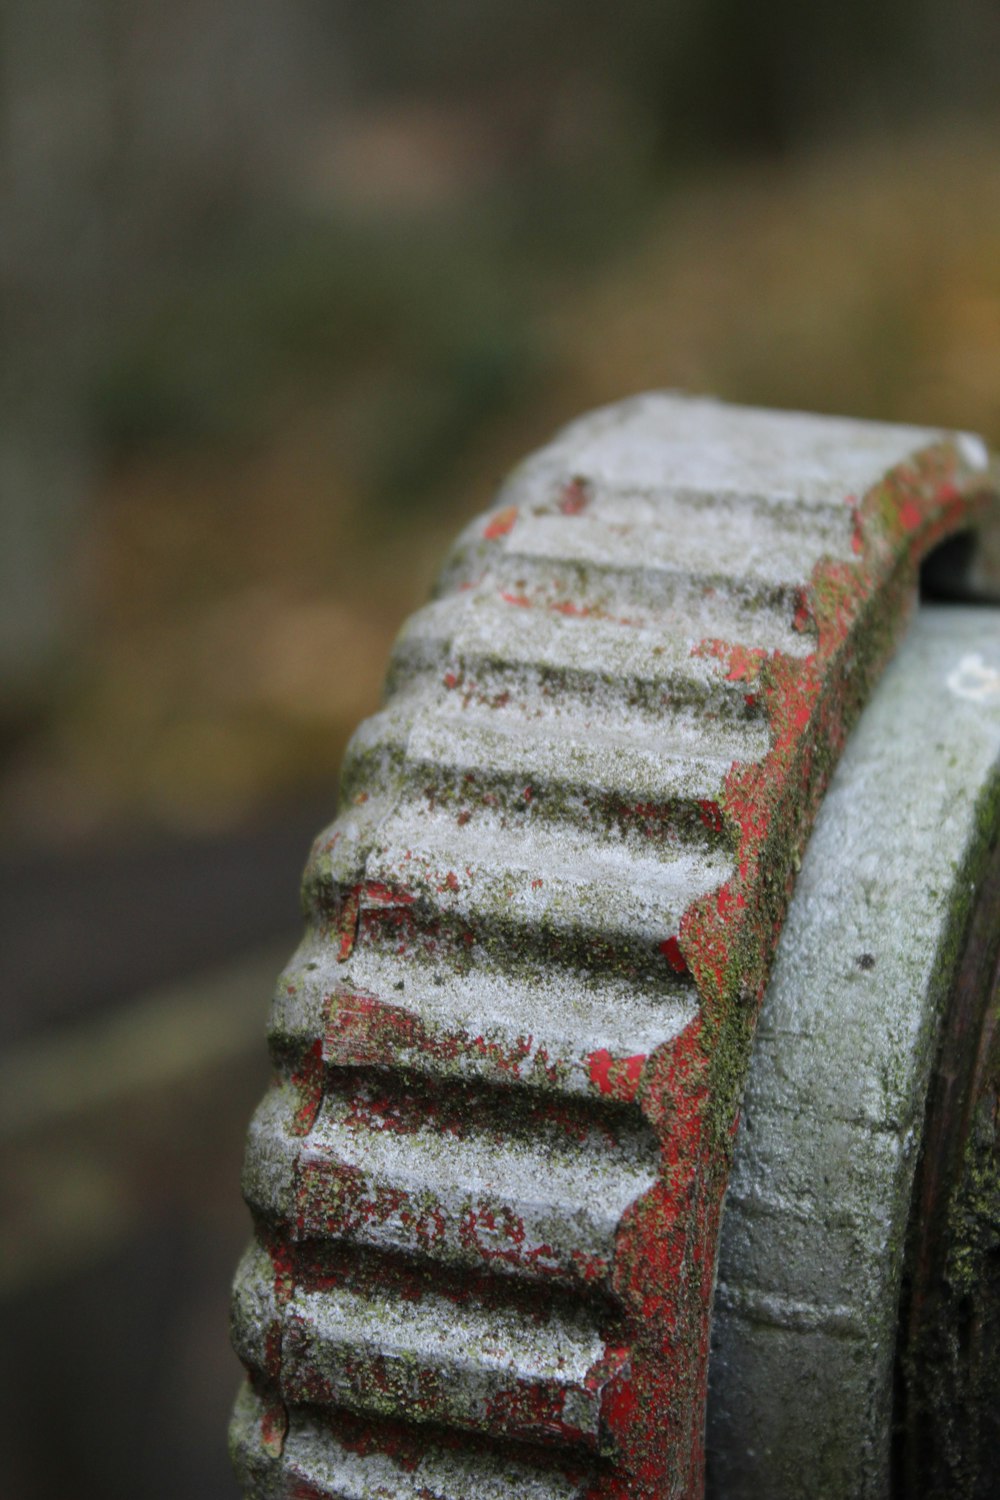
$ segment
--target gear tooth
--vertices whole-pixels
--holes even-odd
[[[251,1124],[244,1183],[259,1235],[236,1280],[233,1336],[254,1388],[241,1397],[232,1431],[237,1466],[248,1496],[562,1499],[694,1495],[700,1485],[709,1306],[734,1115],[750,1054],[747,1016],[762,992],[799,854],[837,752],[904,616],[915,556],[965,519],[965,472],[938,433],[744,409],[653,393],[580,419],[514,473],[492,511],[469,526],[448,561],[434,600],[403,629],[391,660],[385,706],[355,734],[344,765],[341,815],[315,843],[302,890],[309,931],[277,987],[269,1036],[280,1079]]]

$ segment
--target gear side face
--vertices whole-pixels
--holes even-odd
[[[762,1006],[726,1199],[713,1315],[708,1414],[708,1494],[720,1500],[811,1500],[818,1495],[880,1500],[891,1494],[971,1500],[994,1493],[1000,1443],[997,1341],[1000,1313],[996,1259],[1000,1202],[980,1189],[1000,1180],[999,1053],[989,1056],[990,997],[1000,938],[1000,608],[922,605],[853,733],[824,798],[805,856]],[[935,1138],[936,1099],[951,1105]]]
[[[357,731],[343,770],[340,816],[316,842],[305,874],[306,939],[279,980],[269,1031],[278,1079],[252,1122],[243,1185],[257,1228],[234,1291],[234,1343],[250,1374],[231,1429],[235,1461],[248,1496],[579,1499],[699,1495],[709,1319],[720,1214],[753,1025],[799,856],[838,750],[907,617],[920,555],[944,536],[995,513],[996,490],[979,440],[913,429],[741,409],[653,394],[584,417],[514,473],[491,512],[469,526],[447,562],[436,598],[404,627],[391,662],[384,708]]]

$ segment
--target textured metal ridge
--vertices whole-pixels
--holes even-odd
[[[906,619],[920,555],[950,531],[981,521],[996,501],[979,440],[911,429],[732,408],[652,394],[583,418],[513,474],[493,511],[467,528],[446,565],[437,598],[407,624],[392,655],[385,707],[356,733],[343,770],[340,816],[315,844],[305,877],[307,936],[279,981],[269,1032],[278,1079],[251,1126],[244,1182],[258,1234],[236,1277],[233,1338],[251,1378],[233,1421],[233,1452],[247,1495],[283,1497],[693,1496],[700,1493],[708,1330],[721,1206],[756,1011],[810,821],[849,727]]]
[[[895,1365],[907,1328],[900,1295],[915,1262],[907,1229],[918,1203],[920,1225],[928,1223],[918,1183],[935,1156],[927,1118],[928,1090],[962,1075],[953,1052],[946,1071],[941,1040],[959,1030],[977,1056],[977,1030],[954,998],[961,969],[977,949],[966,933],[973,890],[1000,944],[1000,608],[923,605],[855,729],[826,793],[804,859],[761,1009],[723,1216],[712,1334],[708,1412],[708,1492],[720,1500],[810,1500],[819,1495],[884,1500],[888,1495],[982,1497],[996,1491],[996,1465],[978,1439],[975,1383],[964,1386],[962,1442],[925,1444],[942,1407],[915,1415],[905,1399],[914,1367],[941,1379],[947,1355]],[[990,1363],[989,1339],[957,1337],[967,1315],[948,1308],[956,1346],[978,1348]],[[990,1284],[984,1265],[966,1248],[961,1286]],[[909,1444],[920,1454],[920,1477],[905,1473],[903,1454]],[[960,1166],[941,1174],[957,1195]],[[935,1276],[944,1297],[954,1271]]]

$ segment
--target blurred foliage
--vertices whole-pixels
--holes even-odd
[[[791,162],[722,169],[631,205],[610,238],[598,236],[570,263],[513,234],[511,212],[465,216],[462,232],[422,217],[377,228],[327,226],[224,263],[160,313],[118,365],[125,402],[104,391],[104,414],[119,446],[99,498],[88,569],[91,628],[57,715],[7,781],[6,815],[82,831],[127,817],[198,827],[224,825],[276,800],[333,789],[344,740],[359,717],[373,708],[393,630],[425,594],[451,533],[487,501],[506,468],[578,411],[647,386],[674,386],[767,404],[972,427],[1000,441],[1000,144],[991,128],[958,128],[803,153]],[[169,410],[192,409],[191,422],[165,421],[149,389],[171,389]]]
[[[213,256],[120,345],[96,391],[96,417],[105,442],[118,454],[210,441],[246,444],[265,422],[272,426],[300,396],[302,388],[334,388],[371,360],[400,370],[403,383],[423,386],[416,410],[402,413],[391,389],[384,431],[394,440],[400,415],[416,450],[418,469],[434,471],[440,449],[460,440],[477,415],[497,409],[526,377],[528,325],[518,270],[503,267],[497,244],[471,224],[426,222],[374,227],[356,223],[298,224],[228,246],[213,246]],[[377,497],[395,498],[393,465],[373,480]],[[407,466],[406,490],[418,481]]]
[[[843,0],[838,6],[728,0],[384,0],[183,0],[7,0],[3,23],[9,241],[16,293],[4,308],[9,386],[33,413],[7,566],[28,599],[59,586],[52,560],[75,556],[67,597],[34,697],[6,700],[0,659],[0,823],[7,846],[49,844],[40,860],[150,832],[219,834],[300,801],[333,809],[338,766],[353,726],[376,706],[387,653],[401,620],[423,600],[454,532],[489,501],[507,469],[580,411],[646,387],[675,387],[758,403],[978,429],[1000,445],[1000,13],[992,0]],[[161,1495],[227,1492],[220,1432],[235,1368],[223,1346],[225,1285],[245,1223],[234,1189],[247,1109],[262,1085],[248,1065],[276,958],[235,976],[231,1008],[220,991],[159,997],[149,1032],[125,1010],[112,1068],[99,1006],[93,1033],[54,1034],[11,1061],[6,1288],[28,1287],[13,1310],[5,1476],[12,1494],[136,1494],[136,1472]],[[39,1121],[47,1076],[61,1099],[67,1075],[94,1097]],[[225,1067],[214,1041],[199,1062],[199,1014],[210,1032],[227,1013],[237,1021]],[[169,925],[175,917],[147,862],[141,897]],[[82,440],[60,481],[58,416]],[[195,916],[207,934],[224,930],[218,888]],[[53,1409],[63,1412],[71,1442],[37,1441]],[[41,885],[48,942],[56,890]],[[83,441],[85,403],[99,451]],[[106,1442],[108,1409],[124,1438]],[[247,858],[265,886],[271,867]]]
[[[75,560],[76,629],[46,685],[45,709],[10,738],[0,790],[0,820],[8,834],[36,839],[145,823],[220,828],[268,806],[332,791],[346,736],[373,706],[394,629],[425,594],[451,534],[490,498],[504,471],[564,419],[641,387],[673,386],[747,401],[976,428],[1000,439],[1000,155],[995,112],[1000,22],[984,0],[807,7],[780,0],[750,9],[733,0],[626,0],[613,10],[595,1],[485,0],[475,7],[432,0],[348,1],[294,12],[298,45],[310,40],[313,109],[277,135],[294,143],[252,205],[242,198],[263,148],[259,121],[236,182],[198,178],[182,235],[123,316],[111,318],[87,390],[104,466]],[[129,95],[136,134],[119,187],[152,245],[165,211],[146,190],[138,121],[170,137],[170,113],[156,113],[156,58],[148,54]],[[223,51],[242,25],[236,6],[216,38]],[[186,79],[181,46],[164,73],[172,89]],[[210,75],[195,78],[209,120]],[[191,153],[199,132],[179,132]]]

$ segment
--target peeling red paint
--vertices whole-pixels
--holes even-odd
[[[569,600],[552,601],[548,607],[554,611],[567,616],[580,617],[587,617],[595,613],[594,609],[590,606],[576,604]]]
[[[800,633],[807,632],[814,623],[812,615],[804,596],[800,594],[793,617],[793,628]]]
[[[559,502],[559,509],[563,515],[572,516],[581,514],[586,508],[589,502],[589,493],[587,484],[584,479],[577,477],[568,482],[563,489]]]
[[[411,893],[391,887],[383,882],[369,881],[363,885],[361,896],[363,904],[367,906],[392,908],[410,906],[415,898]]]
[[[345,962],[351,955],[356,940],[360,907],[361,885],[355,885],[344,897],[338,926],[340,935],[337,954],[338,962]]]
[[[772,750],[759,766],[734,765],[726,779],[721,808],[737,829],[737,876],[684,913],[678,948],[694,976],[702,1002],[702,1020],[647,1063],[641,1097],[645,1112],[660,1134],[664,1159],[658,1184],[628,1212],[620,1228],[614,1269],[615,1285],[633,1314],[632,1390],[621,1432],[622,1470],[591,1489],[592,1496],[695,1497],[702,1492],[704,1459],[702,1434],[712,1267],[738,1098],[716,1061],[726,1055],[723,1037],[739,1035],[740,1015],[759,1002],[792,884],[791,854],[802,846],[828,775],[867,685],[856,666],[850,639],[863,621],[869,634],[882,628],[891,643],[890,619],[902,619],[903,585],[892,582],[900,553],[912,563],[960,518],[946,457],[931,455],[909,480],[915,491],[899,494],[899,479],[886,482],[855,505],[854,544],[859,564],[820,562],[797,610],[796,624],[817,629],[818,649],[803,661],[720,640],[706,640],[694,649],[717,660],[725,680],[751,683],[772,725]],[[881,604],[881,624],[869,618],[877,599]],[[882,662],[876,649],[872,671]]]
[[[720,806],[716,801],[704,799],[698,801],[699,815],[704,825],[714,833],[721,833],[723,829],[723,819]]]
[[[323,1045],[321,1039],[316,1039],[297,1067],[290,1073],[290,1080],[298,1095],[299,1103],[295,1112],[292,1130],[296,1135],[305,1135],[311,1130],[322,1102],[323,1092]]]
[[[513,505],[505,508],[496,514],[485,527],[483,533],[484,538],[488,540],[495,540],[510,533],[518,517],[518,507]]]
[[[389,1065],[424,1057],[437,1063],[453,1063],[465,1056],[488,1061],[498,1074],[519,1078],[527,1065],[540,1068],[554,1082],[560,1068],[539,1053],[532,1057],[533,1037],[521,1037],[508,1046],[466,1032],[427,1028],[416,1013],[361,992],[344,990],[330,999],[323,1049],[325,1063],[350,1066]]]
[[[767,659],[768,653],[764,649],[734,644],[715,638],[708,638],[692,647],[691,654],[712,657],[724,663],[726,679],[730,681],[755,681],[759,675],[762,665]]]
[[[518,1384],[489,1397],[485,1400],[485,1422],[489,1430],[499,1434],[571,1444],[596,1449],[597,1435],[565,1420],[566,1390],[554,1390],[526,1384]]]
[[[629,1103],[636,1097],[646,1058],[644,1054],[616,1058],[606,1049],[598,1049],[588,1055],[588,1062],[590,1081],[601,1093]]]
[[[659,951],[676,975],[690,975],[700,1003],[698,1018],[652,1055],[617,1056],[607,1047],[591,1051],[584,1062],[593,1093],[587,1107],[612,1121],[640,1109],[659,1142],[659,1174],[655,1185],[628,1208],[618,1228],[614,1259],[580,1253],[574,1269],[582,1283],[611,1281],[622,1314],[604,1359],[589,1372],[579,1389],[599,1398],[600,1416],[593,1429],[566,1422],[564,1393],[520,1382],[490,1398],[484,1419],[491,1433],[604,1451],[587,1494],[595,1500],[692,1500],[701,1493],[704,1465],[702,1428],[708,1353],[708,1320],[718,1228],[749,1037],[794,878],[794,867],[836,756],[903,615],[919,555],[962,521],[965,503],[944,449],[891,476],[861,499],[850,497],[854,562],[822,561],[794,603],[793,628],[815,633],[816,649],[804,659],[720,639],[703,640],[693,651],[715,662],[720,681],[744,685],[743,702],[767,716],[771,749],[758,765],[733,765],[715,797],[663,808],[615,809],[619,826],[664,839],[681,817],[735,841],[733,878],[692,904]],[[526,1035],[504,1048],[481,1035],[431,1028],[412,1011],[345,987],[330,999],[322,1048],[311,1052],[293,1080],[302,1097],[300,1126],[308,1133],[322,1098],[324,1070],[400,1066],[411,1078],[423,1063],[488,1061],[495,1081],[519,1080],[541,1069],[552,1082],[577,1059],[554,1061]],[[442,1205],[411,1201],[407,1191],[374,1182],[357,1168],[312,1161],[298,1173],[300,1234],[348,1232],[354,1223],[397,1223],[427,1253],[447,1234],[484,1265],[564,1275],[552,1244],[532,1244],[529,1229],[510,1205],[481,1196],[468,1204],[457,1226],[446,1219]],[[410,893],[369,881],[342,893],[333,927],[342,961],[366,941],[397,942],[399,953],[445,951],[467,963],[474,934],[432,927]],[[446,1391],[426,1371],[405,1390],[386,1360],[356,1360],[347,1374],[352,1392],[373,1391],[423,1421],[451,1422]],[[405,1133],[430,1117],[396,1095],[374,1093],[353,1103],[348,1117],[358,1128]],[[435,1295],[490,1298],[468,1269],[465,1280],[435,1281]],[[424,889],[457,890],[455,872],[434,874],[417,860]],[[484,535],[505,536],[518,516],[514,506],[492,518]],[[332,1399],[321,1378],[309,1375],[300,1384],[301,1399]],[[555,614],[585,614],[589,605],[540,599]],[[436,1113],[433,1128],[444,1135],[465,1127]],[[575,516],[577,496],[563,492],[560,510]],[[594,1129],[568,1111],[566,1130]],[[418,1301],[427,1283],[414,1276],[409,1296]],[[509,594],[506,601],[529,608],[526,595]],[[267,1360],[281,1361],[280,1336]]]
[[[659,951],[667,960],[673,970],[680,975],[688,972],[688,967],[682,952],[679,940],[675,935],[659,944]]]
[[[279,1402],[264,1404],[261,1415],[261,1442],[263,1450],[271,1457],[278,1458],[282,1454],[288,1430],[288,1415],[285,1406]]]

